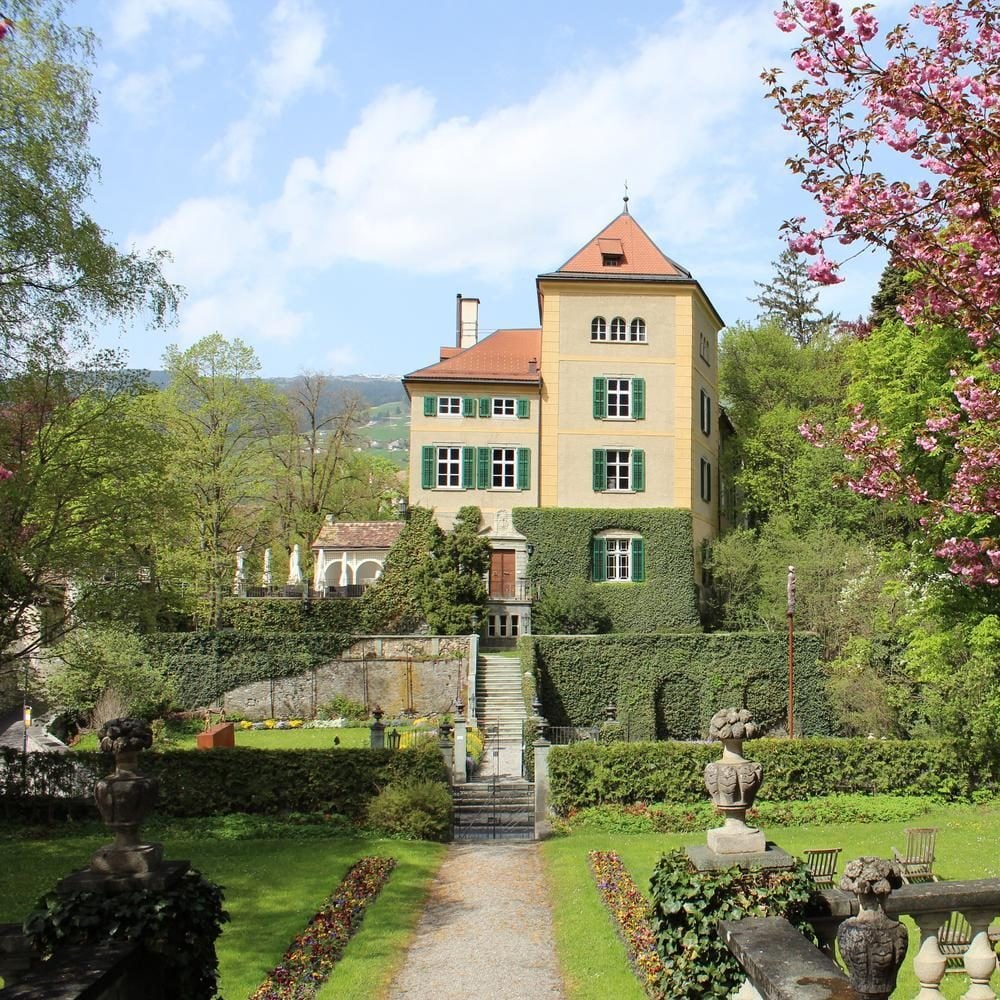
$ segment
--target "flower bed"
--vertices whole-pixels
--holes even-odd
[[[329,976],[347,944],[360,925],[366,908],[378,895],[396,864],[395,859],[368,855],[356,862],[319,912],[312,918],[304,931],[295,938],[283,956],[281,963],[272,970],[249,1000],[301,1000],[312,996]]]
[[[598,890],[625,947],[629,962],[648,996],[657,1000],[663,1000],[664,995],[660,986],[664,970],[656,945],[651,923],[652,909],[650,903],[642,896],[616,851],[591,851],[588,856],[590,866]]]

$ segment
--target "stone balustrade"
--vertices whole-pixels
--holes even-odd
[[[921,944],[916,954],[908,954],[920,987],[916,1000],[932,1000],[945,997],[940,987],[945,975],[947,957],[942,953],[937,933],[953,912],[963,914],[971,929],[972,941],[962,960],[970,982],[962,1000],[991,1000],[998,996],[989,983],[998,963],[989,928],[1000,913],[1000,878],[905,885],[895,890],[885,901],[885,914],[895,918],[910,916],[919,927]],[[751,921],[726,922],[721,929],[729,947],[747,973],[750,989],[740,995],[775,1000],[845,998],[857,995],[845,982],[840,982],[832,971],[832,963],[825,965],[817,949],[797,944],[793,951],[789,946],[788,924],[774,917],[751,926]],[[809,917],[815,927],[828,963],[840,922],[859,913],[855,895],[832,888],[821,893],[823,913]],[[809,993],[803,993],[804,981],[810,983]]]

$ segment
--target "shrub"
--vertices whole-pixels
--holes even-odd
[[[822,797],[833,791],[873,795],[882,794],[966,798],[979,779],[961,755],[961,744],[950,740],[884,740],[817,738],[796,740],[749,740],[744,753],[763,764],[765,777],[760,798],[771,803]],[[702,779],[705,764],[719,757],[719,747],[708,743],[658,742],[600,744],[589,741],[551,748],[549,758],[549,775],[552,805],[557,813],[603,804],[666,803],[684,804],[703,801],[705,794]]]
[[[561,583],[551,584],[544,589],[532,609],[532,630],[534,634],[563,634],[568,635],[608,633],[611,629],[611,621],[599,589],[581,579],[572,579]]]
[[[342,717],[354,722],[361,722],[367,720],[369,714],[363,703],[356,702],[338,694],[318,707],[317,716],[321,719],[333,719]]]
[[[701,1000],[712,997],[725,998],[739,988],[746,975],[736,959],[731,956],[718,931],[718,921],[760,916],[783,916],[815,942],[815,935],[805,919],[805,913],[815,888],[806,866],[800,862],[791,870],[742,870],[736,866],[720,871],[692,871],[686,852],[676,851],[662,856],[655,868],[651,880],[653,903],[652,923],[664,969],[662,984],[664,994],[674,1000]]]
[[[110,938],[138,942],[145,952],[148,982],[169,985],[170,995],[198,1000],[210,1000],[216,996],[217,976],[216,940],[229,917],[222,907],[223,896],[220,888],[195,871],[189,871],[179,880],[159,889],[119,888],[113,894],[82,890],[68,895],[52,892],[40,899],[37,910],[25,920],[25,928],[35,948],[47,956],[59,947],[95,945]]]
[[[466,746],[467,754],[474,762],[477,766],[482,760],[485,746],[483,733],[477,728],[473,727],[469,727],[466,731]]]
[[[369,803],[367,813],[369,823],[374,829],[387,835],[404,838],[444,842],[451,839],[453,806],[450,790],[444,785],[431,780],[387,786]]]

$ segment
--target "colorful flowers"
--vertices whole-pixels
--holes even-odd
[[[294,939],[278,964],[248,1000],[302,1000],[313,995],[328,977],[348,942],[360,925],[366,908],[378,895],[396,864],[395,859],[367,855],[356,862],[319,912],[310,920],[305,930]]]
[[[597,888],[624,944],[629,961],[649,997],[658,1000],[664,997],[660,984],[665,970],[657,950],[651,924],[652,907],[639,891],[617,852],[591,851],[588,857]]]

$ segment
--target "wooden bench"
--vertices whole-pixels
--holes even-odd
[[[235,747],[235,728],[233,723],[219,723],[197,735],[197,749],[230,748]]]

